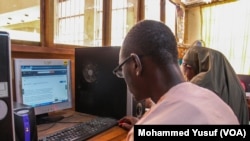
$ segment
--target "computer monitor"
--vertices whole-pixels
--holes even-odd
[[[118,77],[112,73],[113,69],[119,64],[119,57],[120,47],[108,46],[103,47],[95,47],[75,48],[75,111],[80,112],[98,116],[111,117],[116,119],[120,119],[125,116],[128,115],[140,118],[144,114],[145,110],[145,101],[136,101],[132,94],[128,89],[124,79]]]
[[[75,100],[76,107],[76,111],[89,114],[100,116],[112,117],[118,119],[122,118],[123,116],[127,115],[127,89],[126,85],[125,80],[117,77],[111,72],[118,64],[119,55],[120,47],[89,47],[85,48],[75,48],[75,90],[76,102]]]
[[[48,113],[56,111],[65,109],[72,108],[71,89],[71,77],[70,59],[32,59],[14,58],[14,63],[16,94],[16,102],[34,107],[37,123],[38,124],[57,121],[63,118],[62,116],[51,117]]]

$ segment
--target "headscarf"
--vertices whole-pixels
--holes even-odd
[[[209,89],[217,94],[224,101],[231,107],[238,119],[241,124],[249,124],[249,116],[246,98],[246,95],[241,85],[238,77],[231,65],[226,58],[221,52],[205,47],[199,47],[196,46],[189,48],[183,57],[183,61],[190,65],[197,75],[196,75],[189,81],[196,84],[202,87]]]

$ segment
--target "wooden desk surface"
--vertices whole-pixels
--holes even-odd
[[[56,123],[42,124],[37,126],[38,136],[38,138],[40,138],[49,134],[51,134],[55,132],[72,126],[76,124],[78,123],[76,122],[81,122],[86,121],[91,119],[95,116],[77,112],[71,111],[63,111],[66,113],[62,114],[66,117],[61,121]],[[87,140],[90,141],[120,141],[125,140],[126,137],[128,132],[118,126],[115,126]]]

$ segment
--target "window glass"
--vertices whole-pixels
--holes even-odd
[[[9,1],[5,0],[0,0],[0,29],[1,31],[5,31],[9,33],[11,39],[19,40],[34,41],[40,42],[40,0],[24,0],[26,1],[20,0],[13,0]]]
[[[175,35],[175,18],[176,10],[175,5],[168,0],[166,0],[166,6],[165,10],[166,8],[166,13],[165,22],[168,27],[170,27],[170,28]]]
[[[112,19],[111,38],[111,45],[114,46],[121,46],[122,42],[124,38],[127,33],[131,28],[137,21],[137,0],[112,0]]]
[[[237,74],[245,74],[250,75],[250,14],[249,3],[250,1],[246,0],[241,0],[243,1],[239,1],[217,5],[213,5],[208,7],[202,7],[202,38],[205,42],[207,47],[209,47],[218,50],[224,54],[231,64]],[[224,15],[231,15],[229,17]]]
[[[160,21],[160,0],[145,0],[145,19],[150,19]]]
[[[55,3],[55,18],[54,31],[55,29],[54,42],[56,43],[76,45],[95,46],[101,46],[102,44],[102,12],[103,14],[102,5],[103,5],[102,0],[56,0]]]

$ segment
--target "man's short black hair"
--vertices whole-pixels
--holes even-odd
[[[173,33],[168,26],[161,22],[152,20],[144,20],[139,22],[134,26],[132,28],[128,33],[124,40],[123,45],[123,52],[122,57],[126,57],[130,55],[130,53],[136,53],[139,55],[150,55],[156,63],[160,64],[161,65],[171,64],[173,63],[178,64],[178,53],[176,39]]]

